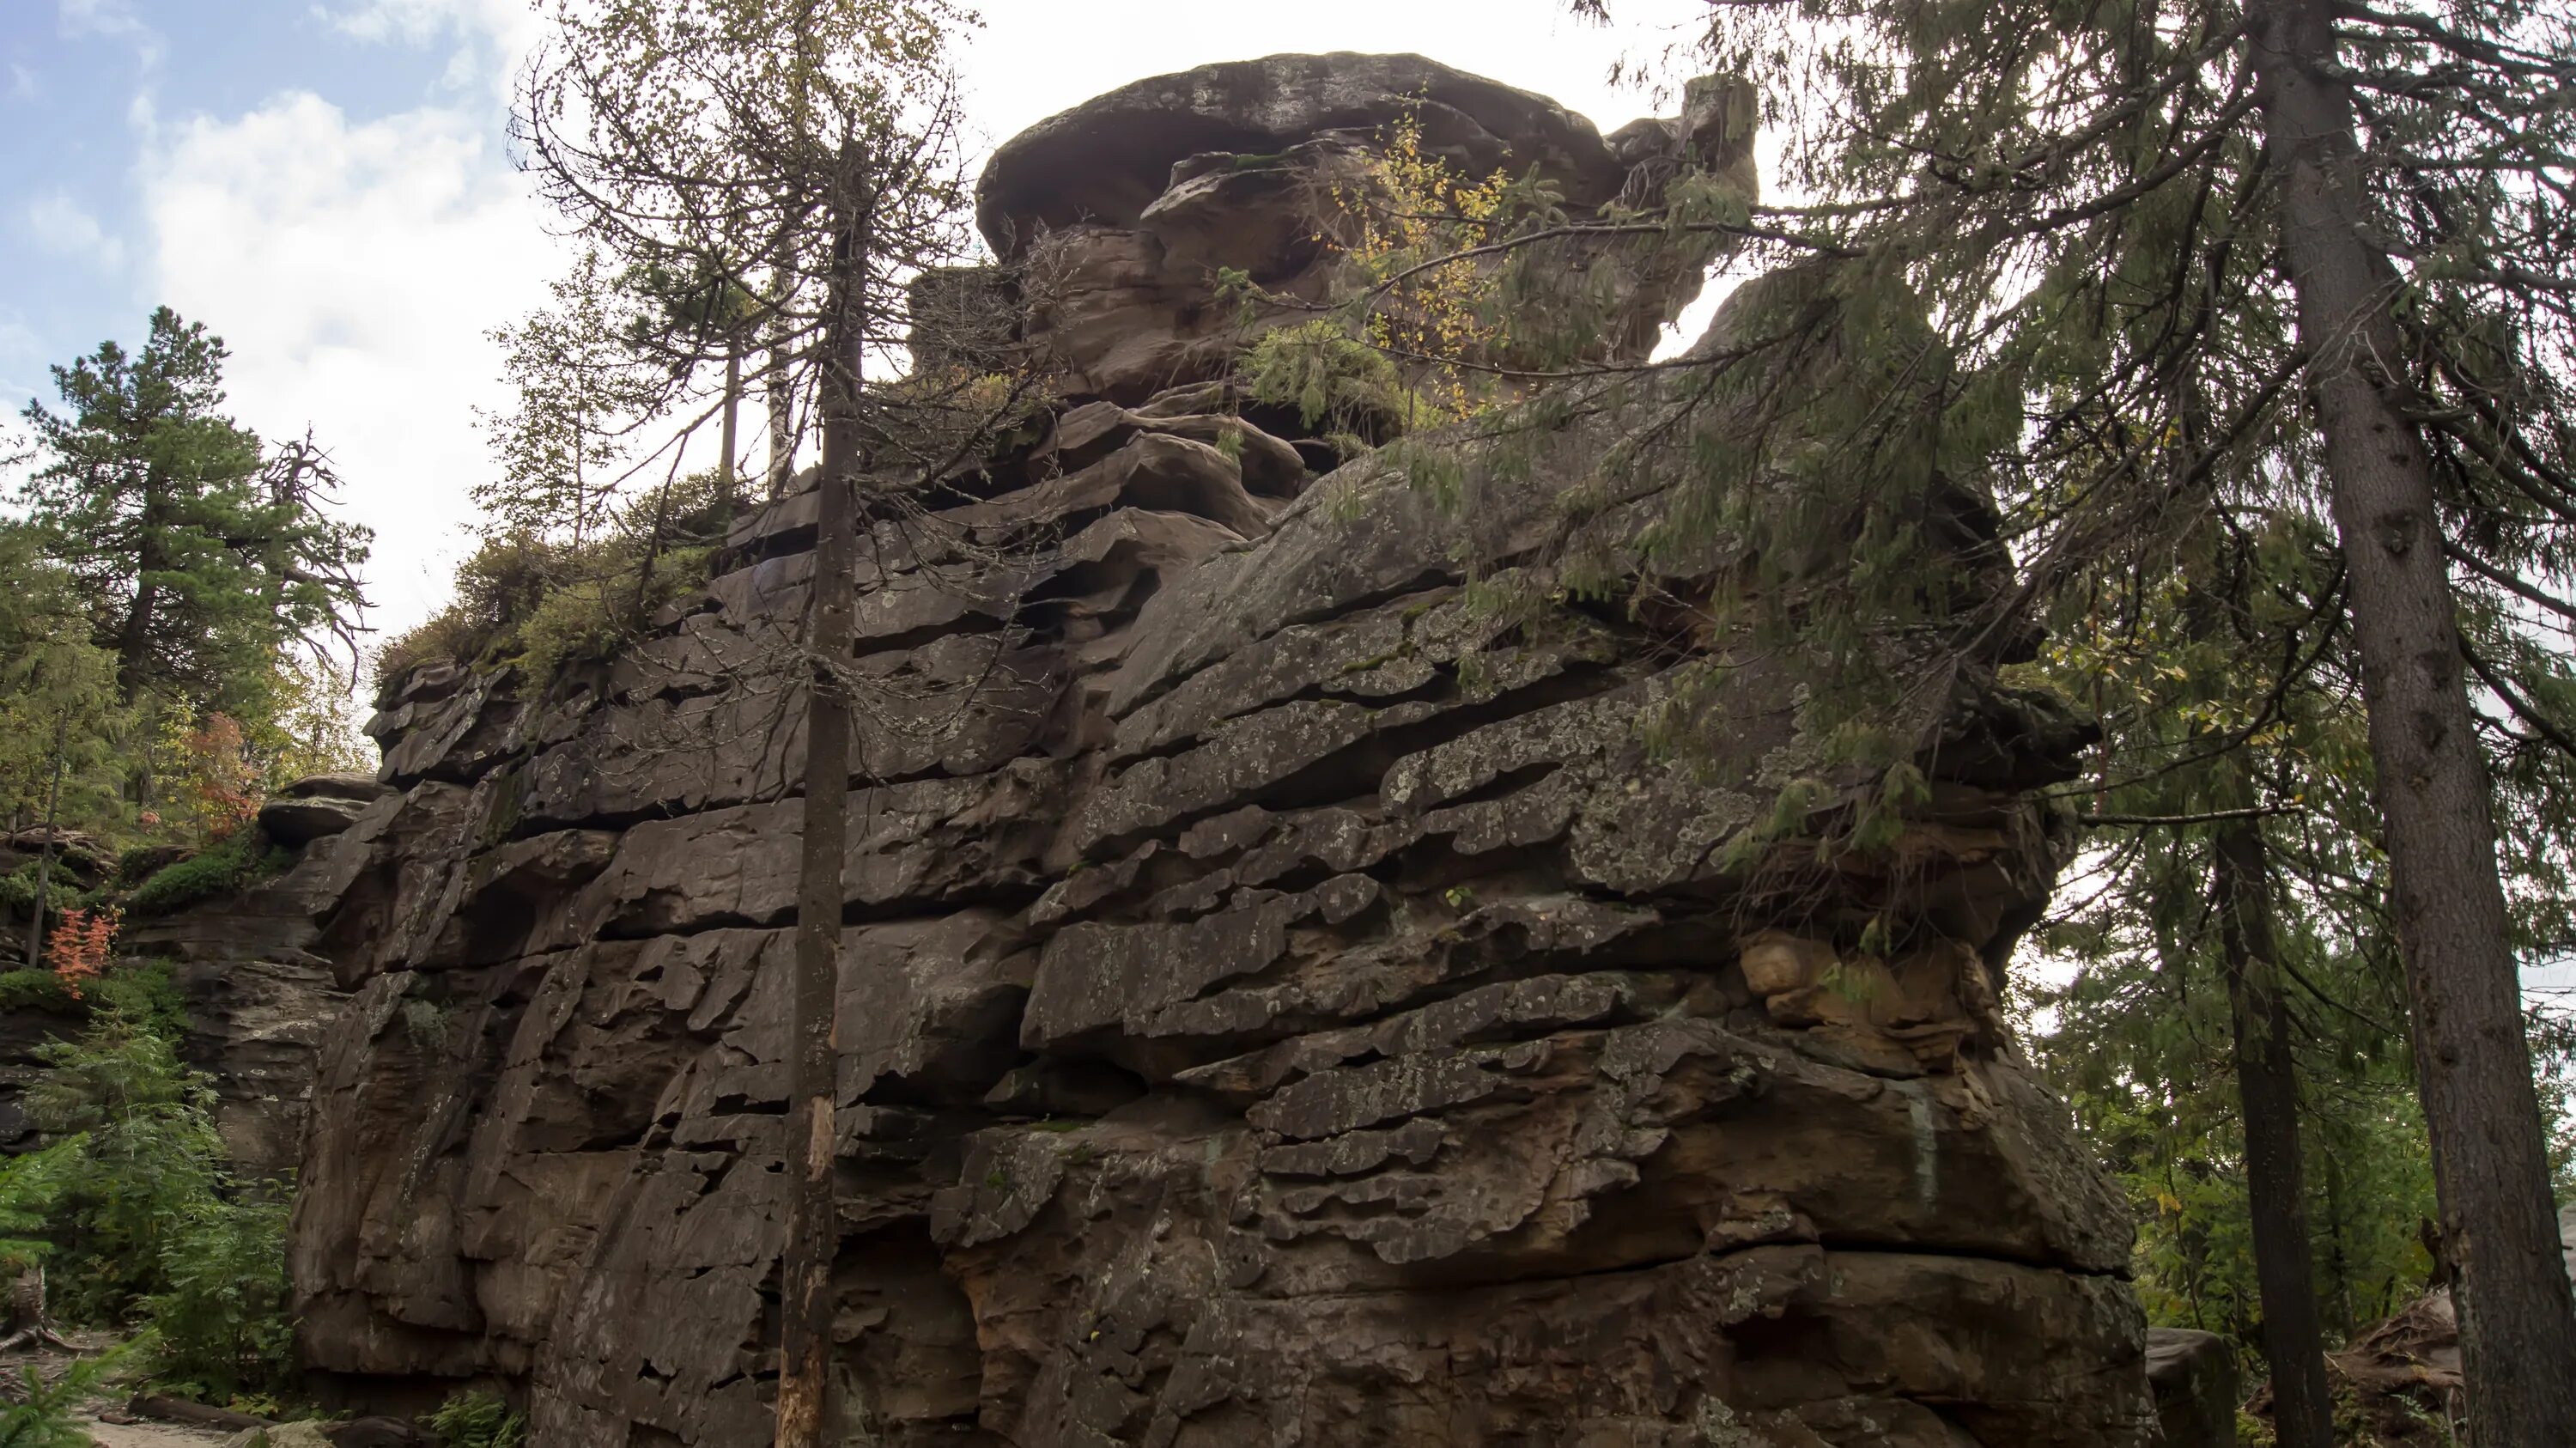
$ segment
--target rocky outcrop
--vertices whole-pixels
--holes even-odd
[[[1607,137],[1554,102],[1414,55],[1285,55],[1212,65],[1126,85],[1036,125],[996,151],[979,183],[977,217],[984,236],[1029,294],[1024,337],[1066,370],[1071,389],[1132,403],[1163,389],[1227,375],[1242,345],[1268,327],[1309,319],[1333,295],[1349,211],[1370,188],[1370,167],[1400,120],[1419,126],[1422,152],[1467,182],[1534,171],[1558,190],[1570,224],[1598,219],[1615,204],[1656,205],[1675,176],[1712,176],[1748,203],[1755,195],[1750,88],[1714,78],[1691,84],[1679,117],[1636,121]],[[1624,360],[1642,357],[1697,287],[1723,239],[1711,231],[1681,238],[1560,241],[1531,270],[1594,294],[1607,285],[1620,300],[1593,356]],[[1267,299],[1253,304],[1219,296],[1219,274],[1230,269]],[[964,279],[941,283],[950,292],[973,289]]]
[[[1458,476],[1431,490],[1385,451],[1323,477],[1205,386],[1090,399],[877,530],[862,549],[856,729],[840,997],[838,1351],[848,1441],[887,1444],[2145,1445],[2156,1432],[2122,1210],[2020,1067],[1996,1002],[2000,962],[2054,877],[2053,827],[2033,791],[2072,772],[2085,726],[1946,650],[1890,652],[1890,749],[1921,770],[1924,796],[1883,849],[1821,857],[1808,827],[1858,808],[1881,773],[1837,761],[1809,708],[1811,661],[1718,622],[1734,559],[1660,535],[1677,502],[1655,479],[1569,501],[1626,433],[1615,409],[1560,409],[1517,439],[1434,443]],[[295,887],[349,1005],[324,1040],[292,1247],[308,1359],[360,1391],[391,1378],[497,1378],[522,1397],[547,1448],[766,1442],[804,712],[788,656],[813,572],[810,492],[742,521],[710,582],[621,655],[545,682],[435,665],[393,682],[375,724],[392,793],[314,848]],[[1478,90],[1449,102],[1495,134],[1586,137],[1572,118]],[[1250,146],[1317,124],[1310,92],[1285,89],[1281,130],[1181,139]]]
[[[319,919],[338,904],[342,883],[313,860],[308,844],[328,836],[392,792],[369,776],[319,775],[295,782],[263,806],[257,818],[265,841],[293,851],[295,861],[283,874],[188,906],[168,916],[126,918],[116,940],[123,965],[166,964],[189,1025],[180,1050],[185,1063],[205,1074],[215,1091],[215,1120],[234,1174],[248,1181],[288,1180],[298,1167],[319,1042],[345,1001],[326,958],[316,953]],[[77,1038],[90,1024],[89,1005],[50,991],[40,1005],[0,1008],[0,1151],[30,1150],[43,1142],[18,1104],[26,1086],[45,1069],[41,1047]],[[118,866],[93,842],[77,841],[67,879],[83,888],[118,884]],[[189,852],[165,845],[130,854],[120,881],[128,886]]]
[[[216,1091],[215,1120],[235,1173],[252,1181],[292,1179],[301,1166],[307,1111],[322,1043],[349,999],[321,939],[321,924],[342,903],[346,882],[327,844],[353,820],[398,808],[393,792],[370,778],[323,774],[293,783],[259,810],[258,825],[269,839],[296,852],[285,872],[162,917],[130,919],[120,937],[120,952],[169,963],[190,1021],[181,1052],[188,1064],[207,1074]],[[304,826],[270,834],[270,823],[292,817]]]

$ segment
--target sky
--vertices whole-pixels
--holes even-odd
[[[166,303],[228,341],[231,411],[271,438],[313,431],[345,479],[344,511],[377,530],[371,623],[389,638],[441,606],[469,544],[470,488],[490,471],[474,411],[504,406],[490,331],[538,305],[565,249],[512,158],[505,131],[512,77],[543,26],[527,0],[0,0],[0,277],[0,405],[12,418],[32,397],[53,398],[47,370],[112,339],[138,344],[153,306]],[[1555,98],[1609,129],[1655,109],[1650,96],[1608,82],[1614,62],[1662,50],[1704,7],[1703,0],[1625,0],[1616,30],[1571,19],[1557,0],[1327,0],[1257,8],[1203,0],[989,0],[963,55],[970,122],[986,150],[1037,120],[1133,79],[1213,61],[1297,50],[1415,51]]]

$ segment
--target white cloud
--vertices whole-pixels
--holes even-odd
[[[42,338],[15,315],[0,319],[0,408],[5,408],[9,417],[0,420],[0,458],[8,455],[11,429],[17,412],[41,393],[50,399],[46,370],[47,358]]]
[[[507,42],[532,34],[539,22],[534,10],[522,0],[351,0],[339,5],[315,4],[314,13],[339,31],[370,42],[398,41],[423,45],[449,32]]]
[[[20,216],[20,228],[32,243],[44,251],[112,272],[122,269],[125,259],[124,242],[104,229],[98,220],[65,192],[57,190],[30,201]]]
[[[451,37],[458,46],[441,81],[449,89],[468,92],[479,85],[506,86],[520,58],[536,43],[542,19],[525,0],[344,0],[337,4],[314,4],[311,13],[337,31],[367,43],[427,46]]]
[[[58,27],[65,34],[73,37],[88,34],[109,35],[128,35],[144,33],[146,28],[134,13],[128,0],[60,0],[58,11]]]
[[[32,102],[41,98],[42,90],[37,74],[22,64],[12,61],[9,66],[9,92],[12,99],[24,102]]]
[[[370,574],[379,627],[398,631],[423,617],[447,598],[470,510],[467,491],[488,469],[470,408],[499,405],[496,358],[484,333],[533,306],[557,263],[556,245],[488,127],[456,111],[428,107],[360,125],[312,94],[290,92],[235,120],[199,119],[178,127],[145,158],[140,179],[153,248],[154,295],[225,336],[234,356],[226,380],[240,417],[274,435],[313,425],[346,479],[345,508],[379,535]]]
[[[161,36],[138,17],[129,0],[60,0],[57,15],[57,31],[68,39],[95,36],[127,40],[134,47],[140,67],[147,72],[156,69],[163,55]]]

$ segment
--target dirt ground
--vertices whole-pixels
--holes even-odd
[[[160,1423],[110,1424],[84,1418],[83,1424],[98,1448],[203,1448],[228,1442],[233,1435],[219,1430],[196,1429]]]
[[[207,1448],[227,1442],[233,1435],[223,1431],[152,1422],[125,1424],[99,1422],[94,1415],[111,1407],[131,1389],[119,1389],[97,1401],[79,1420],[99,1448]],[[49,1379],[60,1373],[70,1360],[60,1352],[17,1350],[0,1355],[0,1374],[16,1381],[30,1364]],[[104,1346],[107,1340],[76,1332],[70,1335],[73,1341],[85,1347]]]

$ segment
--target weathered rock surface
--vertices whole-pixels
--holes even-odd
[[[2146,1445],[2157,1431],[2121,1207],[2020,1068],[1996,1003],[1997,965],[2054,878],[2051,827],[2032,790],[2071,773],[2084,728],[1971,663],[1908,690],[1896,744],[1922,766],[1931,802],[1884,855],[1819,869],[1811,842],[1738,849],[1797,778],[1839,810],[1876,779],[1831,764],[1807,718],[1801,660],[1715,629],[1701,607],[1725,570],[1644,541],[1672,501],[1651,485],[1592,509],[1561,506],[1617,437],[1595,420],[1549,431],[1533,461],[1460,441],[1462,505],[1443,506],[1381,454],[1318,482],[1205,386],[1145,398],[1099,386],[1038,445],[993,462],[953,508],[868,540],[854,668],[872,683],[856,734],[840,1007],[838,1348],[850,1442],[1045,1445]],[[376,721],[390,794],[312,849],[291,886],[349,1004],[325,1035],[292,1242],[307,1356],[347,1380],[500,1377],[522,1394],[546,1448],[767,1442],[803,707],[775,646],[794,637],[812,572],[810,494],[743,520],[712,582],[621,657],[531,690],[510,675],[430,666],[395,682]],[[1454,107],[1512,145],[1590,133],[1561,112],[1462,92]],[[1576,553],[1679,602],[1660,614],[1589,606],[1559,571]],[[1259,145],[1340,112],[1290,87],[1278,130],[1183,142]],[[1499,611],[1471,583],[1545,601]],[[1699,745],[1657,748],[1658,720]]]
[[[2230,1448],[2238,1442],[2237,1411],[2243,1397],[2233,1347],[2223,1338],[2203,1331],[2153,1328],[2147,1338],[2147,1372],[2155,1397],[2164,1448]]]
[[[390,815],[400,803],[372,780],[320,775],[290,786],[260,812],[263,829],[279,803],[347,806],[351,820],[304,841],[278,836],[277,843],[303,846],[285,873],[165,917],[129,920],[119,939],[122,953],[170,962],[191,1022],[181,1053],[187,1063],[209,1075],[216,1089],[216,1122],[235,1172],[250,1180],[287,1179],[300,1169],[308,1108],[322,1043],[348,999],[329,958],[321,952],[321,924],[342,902],[345,886],[337,864],[317,846],[369,814]]]

